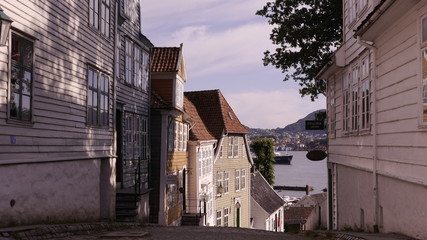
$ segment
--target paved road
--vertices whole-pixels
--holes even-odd
[[[136,223],[91,223],[69,224],[46,225],[21,226],[10,228],[6,228],[0,229],[0,240],[13,240],[17,239],[28,240],[52,239],[59,240],[102,240],[111,239],[124,240],[131,239],[136,240],[140,239],[149,240],[192,240],[196,239],[205,240],[307,240],[390,240],[410,240],[412,239],[404,236],[385,234],[364,233],[352,232],[335,232],[317,231],[313,232],[309,231],[297,234],[281,233],[270,232],[258,230],[239,228],[205,227],[166,227],[155,225],[150,225],[146,226]]]
[[[314,232],[295,234],[270,232],[250,229],[236,228],[201,227],[170,227],[151,226],[138,229],[133,229],[122,231],[117,231],[106,233],[99,233],[86,236],[77,236],[62,238],[64,240],[100,240],[115,239],[124,240],[129,239],[160,240],[192,240],[196,239],[205,240],[315,240],[373,240],[408,240],[412,239],[404,236],[387,234],[357,233],[334,232],[332,237],[324,232]]]
[[[314,239],[300,235],[294,235],[283,233],[277,233],[255,230],[246,229],[228,228],[206,227],[161,227],[151,226],[149,227],[145,227],[140,230],[134,230],[119,231],[107,233],[100,233],[87,236],[77,236],[61,238],[61,240],[84,240],[107,239],[118,239],[122,240],[129,239],[160,240],[198,240],[196,239],[205,240],[309,240],[307,239],[313,240]]]

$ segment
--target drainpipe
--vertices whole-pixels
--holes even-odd
[[[373,148],[373,192],[375,212],[374,217],[374,221],[375,223],[374,228],[374,232],[379,232],[379,205],[378,182],[378,161],[377,156],[378,152],[377,147],[378,134],[377,125],[377,82],[376,54],[377,49],[374,47],[374,43],[362,40],[359,35],[357,38],[357,43],[371,50],[372,56],[372,75],[371,73],[372,81],[372,100],[373,104],[372,109],[372,120]]]

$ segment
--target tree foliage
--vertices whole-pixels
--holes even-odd
[[[270,37],[274,45],[278,45],[275,52],[265,51],[263,61],[265,66],[270,64],[281,70],[285,75],[284,81],[291,79],[295,80],[301,86],[300,93],[303,96],[309,95],[313,101],[317,98],[319,94],[324,94],[326,86],[324,82],[315,78],[316,75],[329,60],[332,53],[341,42],[342,33],[342,0],[278,0],[268,3],[260,10],[255,14],[268,18],[269,25],[273,25],[273,29]]]
[[[270,185],[274,183],[274,168],[273,164],[275,160],[274,159],[274,144],[272,140],[268,139],[264,139],[254,140],[251,144],[251,148],[252,148],[256,157],[254,160],[254,165],[255,167],[267,181]]]

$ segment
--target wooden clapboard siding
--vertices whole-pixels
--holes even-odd
[[[168,153],[168,157],[167,172],[169,173],[173,173],[173,172],[182,170],[183,167],[187,165],[187,152],[170,152]]]
[[[131,112],[143,115],[148,117],[149,111],[149,98],[148,89],[150,89],[150,80],[147,84],[147,90],[144,90],[131,86],[123,81],[125,81],[125,39],[128,39],[141,48],[141,53],[144,51],[149,52],[150,46],[145,44],[140,35],[140,20],[133,21],[124,15],[124,10],[123,1],[119,1],[119,25],[118,34],[120,34],[120,41],[118,44],[120,49],[119,54],[119,73],[117,74],[119,78],[117,82],[117,101],[123,103],[125,111]],[[141,5],[137,4],[135,11],[139,14]]]
[[[0,162],[14,160],[50,161],[65,158],[104,157],[112,155],[113,89],[113,81],[110,77],[109,127],[90,127],[86,124],[87,106],[87,78],[88,64],[112,76],[114,63],[114,29],[115,1],[111,1],[110,28],[110,38],[105,37],[96,30],[89,27],[88,18],[88,2],[83,0],[63,1],[22,1],[6,0],[1,4],[4,9],[13,20],[13,31],[34,40],[33,95],[33,122],[29,125],[16,124],[15,121],[7,121],[8,74],[4,63],[0,68],[0,126],[2,130],[0,134]],[[9,63],[7,48],[1,48],[0,62]],[[16,143],[11,144],[11,136],[15,137]]]

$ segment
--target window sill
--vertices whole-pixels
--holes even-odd
[[[8,124],[22,127],[33,127],[34,123],[35,122],[30,121],[26,121],[14,119],[10,119],[10,118],[5,121],[8,123]]]

